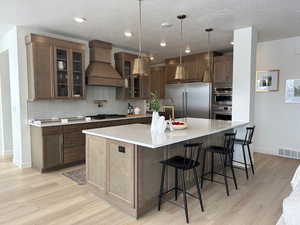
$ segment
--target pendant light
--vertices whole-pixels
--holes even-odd
[[[141,55],[142,51],[142,13],[141,4],[142,0],[138,0],[139,4],[139,50],[138,59],[137,57],[134,61],[133,70],[132,74],[134,75],[147,76],[146,63],[144,59]]]
[[[181,24],[181,28],[180,32],[181,38],[180,55],[180,60],[179,64],[176,69],[175,78],[177,80],[181,80],[185,78],[185,69],[183,64],[182,63],[182,58],[183,44],[184,46],[183,39],[183,21],[186,17],[187,16],[183,14],[176,17],[180,20]]]
[[[208,37],[207,41],[208,39],[208,55],[207,53],[208,57],[208,68],[205,72],[203,78],[203,82],[208,82],[206,83],[212,82],[211,77],[211,59],[210,44],[210,32],[214,31],[213,30],[212,28],[208,28],[204,30],[207,32]]]

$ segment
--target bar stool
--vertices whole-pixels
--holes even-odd
[[[186,194],[199,200],[202,212],[204,211],[204,209],[201,195],[198,177],[196,168],[201,164],[198,161],[200,152],[202,147],[202,143],[195,143],[193,144],[185,144],[184,147],[185,148],[184,157],[180,156],[175,156],[168,159],[160,162],[162,165],[162,172],[160,190],[159,198],[158,203],[158,210],[160,211],[162,200],[163,199],[167,201],[185,209],[186,222],[189,223],[188,209],[187,205],[187,201]],[[175,168],[175,186],[169,190],[165,191],[163,190],[164,185],[165,171],[167,166]],[[186,187],[185,172],[190,171],[188,170],[193,170],[193,176],[195,184],[197,189],[198,197],[186,191]],[[163,198],[163,196],[171,191],[175,191],[175,201],[177,201],[178,191],[180,191],[183,193],[184,207],[178,204],[173,201]],[[178,172],[180,172],[180,176],[182,181],[182,189],[178,187]]]
[[[236,134],[237,133],[225,133],[224,136],[224,143],[223,147],[217,146],[211,146],[205,149],[204,152],[202,172],[201,181],[201,188],[203,188],[203,186],[204,180],[210,180],[212,182],[220,183],[224,185],[225,183],[227,196],[229,196],[229,193],[228,182],[227,178],[233,179],[235,186],[236,189],[238,189],[233,164],[233,160],[234,142]],[[216,154],[220,156],[223,173],[223,174],[214,171],[214,155]],[[211,162],[211,171],[205,173],[205,164],[207,152],[211,152],[212,157]],[[214,175],[215,174],[225,177],[224,178],[224,183],[219,182],[213,179]],[[228,166],[230,166],[232,173],[232,177],[227,176],[227,171],[226,171]],[[211,175],[210,179],[206,178],[206,175]]]
[[[250,150],[250,144],[252,144],[252,140],[255,128],[255,126],[251,126],[253,127],[247,127],[246,130],[246,134],[244,140],[242,139],[235,139],[235,144],[241,145],[242,146],[243,156],[244,162],[237,161],[233,160],[235,162],[241,164],[245,165],[244,166],[247,180],[249,179],[248,170],[249,163],[248,165],[246,159],[245,147],[247,146],[248,153],[251,167],[253,175],[255,174],[254,169],[254,167]]]

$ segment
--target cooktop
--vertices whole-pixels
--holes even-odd
[[[102,119],[106,119],[119,118],[125,117],[128,115],[113,114],[100,114],[96,115],[88,116],[91,117],[93,119],[98,120]]]

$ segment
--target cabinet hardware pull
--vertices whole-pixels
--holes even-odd
[[[124,146],[120,146],[119,145],[118,150],[120,153],[125,153],[126,151],[125,152],[125,147]]]

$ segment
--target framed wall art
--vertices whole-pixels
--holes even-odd
[[[300,103],[300,79],[296,79],[294,80],[286,80],[286,85],[285,102],[288,103]]]
[[[262,70],[256,72],[256,91],[259,92],[263,92],[278,91],[279,89],[279,70]]]

